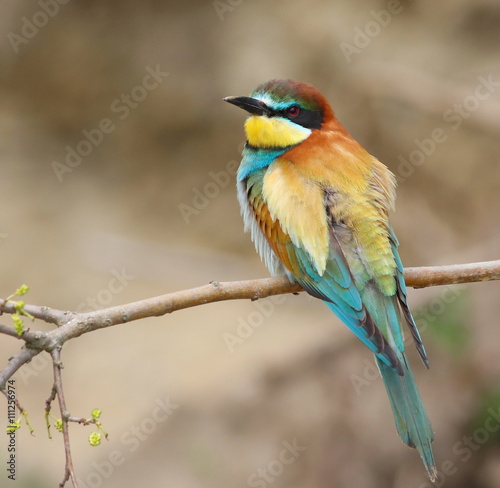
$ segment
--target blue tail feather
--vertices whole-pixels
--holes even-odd
[[[423,461],[431,481],[436,480],[437,472],[431,446],[434,437],[431,425],[419,394],[413,374],[403,352],[403,360],[404,376],[399,375],[393,368],[386,365],[378,356],[376,360],[388,394],[398,432],[404,443],[417,449]]]

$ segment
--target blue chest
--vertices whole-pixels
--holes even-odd
[[[258,148],[254,148],[246,145],[242,153],[243,157],[237,173],[237,181],[243,181],[250,175],[267,167],[277,158],[286,152],[290,148],[264,148],[266,149]]]

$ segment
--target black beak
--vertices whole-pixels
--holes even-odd
[[[252,114],[257,115],[264,115],[268,116],[272,115],[272,111],[268,108],[266,104],[259,100],[249,97],[242,96],[240,97],[232,96],[222,99],[225,101],[241,108]]]

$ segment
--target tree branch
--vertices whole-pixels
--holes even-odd
[[[492,261],[457,265],[429,267],[407,268],[404,275],[407,286],[417,288],[433,286],[486,281],[500,280],[500,260]]]
[[[4,390],[7,381],[14,375],[17,370],[25,364],[29,362],[33,357],[39,354],[42,350],[30,349],[23,347],[17,354],[17,355],[9,359],[7,366],[0,372],[0,390]]]
[[[21,338],[27,344],[7,365],[0,373],[0,390],[4,387],[7,380],[23,365],[40,352],[44,350],[50,353],[57,347],[61,347],[66,341],[92,331],[149,317],[160,316],[187,308],[225,300],[242,299],[256,300],[270,296],[289,293],[297,293],[304,290],[297,284],[291,284],[286,277],[280,277],[236,282],[213,282],[208,285],[177,292],[88,313],[77,313],[26,304],[23,310],[46,322],[57,324],[58,328],[48,332],[24,331]],[[416,288],[500,279],[500,260],[468,264],[432,267],[409,268],[405,269],[405,280],[408,286]],[[15,313],[14,302],[0,302],[0,313]],[[1,326],[0,333],[12,335],[10,328]]]

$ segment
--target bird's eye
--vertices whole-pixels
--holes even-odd
[[[295,117],[299,114],[300,110],[300,108],[296,105],[291,105],[286,111],[286,112],[289,117]]]

